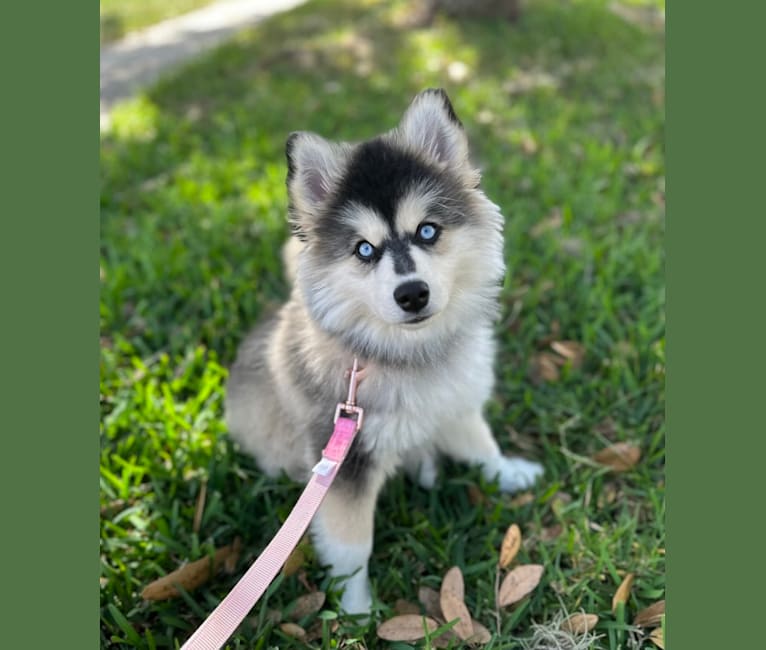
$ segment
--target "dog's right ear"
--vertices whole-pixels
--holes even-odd
[[[286,145],[286,153],[288,169],[287,183],[289,202],[290,221],[296,234],[304,239],[310,231],[320,211],[326,204],[342,175],[349,151],[348,145],[344,145],[331,143],[314,134],[306,132],[294,132],[288,138]]]

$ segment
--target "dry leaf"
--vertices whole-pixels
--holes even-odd
[[[224,559],[223,568],[225,573],[229,575],[233,574],[235,572],[237,563],[238,562],[242,547],[242,542],[240,537],[236,537],[231,546],[231,551]]]
[[[542,352],[532,356],[530,372],[533,381],[538,382],[542,381],[553,382],[558,381],[560,374],[558,366],[559,357],[551,353],[546,352]]]
[[[287,577],[291,576],[298,572],[301,569],[305,562],[305,555],[299,547],[296,547],[289,555],[282,569],[282,574]]]
[[[298,620],[306,616],[316,613],[321,609],[325,602],[326,596],[324,592],[316,591],[301,596],[294,601],[294,606],[290,609],[289,618],[293,620]]]
[[[544,569],[542,565],[533,564],[531,565],[522,565],[517,567],[507,574],[500,586],[498,601],[498,607],[504,607],[516,603],[530,593],[540,582]]]
[[[492,636],[488,629],[478,621],[472,619],[473,633],[466,641],[470,644],[475,645],[490,643]]]
[[[542,529],[540,536],[541,541],[545,542],[549,542],[554,540],[560,536],[563,531],[563,526],[560,524],[555,524],[553,525]]]
[[[307,635],[305,630],[297,624],[288,622],[279,625],[280,630],[289,637],[301,640],[305,639]]]
[[[553,341],[550,345],[551,349],[559,355],[570,361],[573,368],[577,369],[581,366],[585,356],[585,348],[581,343],[574,341]]]
[[[649,635],[649,639],[658,647],[662,650],[665,650],[664,636],[662,628],[657,628]]]
[[[403,615],[392,618],[378,626],[377,631],[377,636],[382,639],[390,641],[403,641],[407,642],[416,641],[422,639],[426,636],[425,628],[427,627],[429,633],[434,632],[439,626],[437,622],[430,618],[418,615]]]
[[[575,613],[564,620],[560,625],[560,629],[575,634],[585,634],[594,628],[598,622],[599,618],[596,614]]]
[[[623,604],[627,603],[635,575],[632,573],[628,573],[622,581],[614,595],[612,601],[612,612],[616,611],[618,604],[622,603]]]
[[[420,614],[420,608],[417,604],[407,601],[403,599],[397,599],[393,608],[396,614],[399,615],[413,614],[418,615]]]
[[[464,602],[464,582],[462,573],[459,567],[453,567],[445,574],[442,584],[440,594],[440,604],[445,620],[449,622],[455,619],[459,619],[452,629],[463,641],[473,634],[473,628],[470,614]]]
[[[609,467],[616,472],[620,472],[628,470],[637,464],[641,455],[641,451],[639,447],[630,443],[624,442],[620,442],[605,448],[594,455],[593,459],[598,463]]]
[[[560,211],[558,208],[554,208],[550,216],[536,223],[530,230],[530,236],[536,239],[546,232],[560,228],[563,222],[563,219]]]
[[[652,627],[659,625],[665,612],[665,601],[664,599],[653,604],[637,613],[634,619],[633,624],[637,626]]]
[[[521,531],[518,525],[514,523],[507,530],[501,545],[499,563],[500,568],[507,568],[511,563],[517,554],[521,546],[522,536]]]
[[[145,587],[141,593],[142,598],[146,600],[163,600],[176,597],[180,595],[175,585],[179,585],[186,591],[192,591],[205,583],[226,564],[232,556],[238,555],[241,541],[235,540],[235,542],[216,550],[212,559],[208,556],[186,564],[167,575],[154,581]]]
[[[469,501],[472,505],[477,506],[486,504],[486,495],[482,492],[478,486],[472,483],[473,484],[469,484],[467,489]]]
[[[195,533],[199,532],[206,502],[207,486],[207,480],[203,479],[201,483],[200,490],[198,494],[192,528]]]
[[[511,500],[510,504],[515,508],[523,507],[535,501],[535,497],[533,493],[529,492],[523,492]]]
[[[443,614],[441,610],[440,599],[439,593],[435,590],[425,586],[418,589],[418,600],[423,605],[428,616],[437,620],[443,620]]]

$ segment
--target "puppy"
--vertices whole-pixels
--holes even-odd
[[[371,602],[367,566],[373,543],[373,515],[377,496],[386,479],[402,467],[428,489],[435,484],[437,456],[443,455],[478,466],[506,492],[530,487],[543,471],[538,463],[503,456],[481,411],[493,387],[493,322],[498,312],[498,296],[504,273],[502,214],[479,188],[479,172],[470,164],[466,135],[444,90],[427,90],[416,96],[396,128],[361,144],[333,143],[309,132],[292,133],[287,142],[289,214],[294,236],[286,248],[287,273],[294,282],[290,297],[274,319],[255,329],[242,344],[229,376],[226,405],[227,424],[231,434],[269,476],[282,472],[305,483],[332,431],[334,408],[348,391],[344,375],[356,356],[365,372],[356,400],[365,411],[364,425],[310,528],[320,560],[345,581],[341,605],[346,613],[369,613]]]

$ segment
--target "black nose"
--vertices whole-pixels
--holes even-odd
[[[406,282],[397,287],[394,292],[394,297],[398,305],[406,312],[417,312],[424,308],[428,303],[430,293],[428,285],[422,280]]]

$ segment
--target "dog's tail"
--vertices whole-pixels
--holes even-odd
[[[285,275],[291,286],[295,283],[297,270],[298,256],[304,245],[304,243],[295,236],[290,236],[284,245],[282,251],[283,262],[285,270]]]

